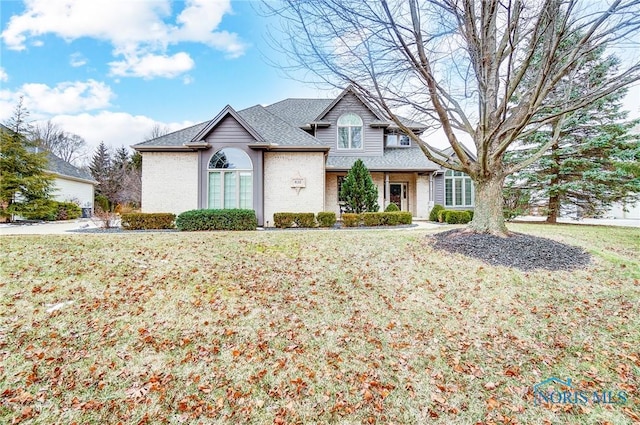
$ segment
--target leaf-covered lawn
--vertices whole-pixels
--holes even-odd
[[[427,231],[291,231],[39,236],[3,237],[0,242],[0,423],[227,423],[534,424],[631,424],[640,422],[640,230],[570,226],[513,225],[512,229],[583,246],[595,256],[590,268],[573,272],[522,272],[431,249]],[[534,405],[532,385],[552,376],[572,379],[575,386],[592,391],[621,390],[630,394],[626,405]]]

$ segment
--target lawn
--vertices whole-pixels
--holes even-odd
[[[512,230],[539,235],[584,247],[594,256],[590,267],[572,272],[522,271],[490,266],[477,260],[432,250],[427,230],[286,231],[35,236],[2,237],[0,267],[0,423],[119,423],[209,423],[472,424],[632,424],[640,421],[640,229],[512,224]],[[571,378],[574,389],[627,394],[627,403],[535,403],[533,385],[551,377]]]

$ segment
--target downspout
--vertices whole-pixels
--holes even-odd
[[[383,201],[384,202],[383,209],[386,209],[389,203],[390,197],[390,189],[389,174],[385,172],[384,181],[385,179],[385,195]]]

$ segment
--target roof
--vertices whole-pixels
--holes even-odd
[[[93,178],[91,174],[85,170],[76,167],[53,154],[47,151],[47,159],[48,161],[47,170],[63,177],[68,177],[76,179],[86,180],[89,182],[97,183]]]
[[[257,105],[237,112],[230,106],[225,107],[214,119],[200,123],[184,129],[133,145],[133,149],[144,150],[184,150],[203,148],[202,142],[224,117],[231,115],[256,139],[256,147],[265,144],[273,147],[330,148],[328,146],[302,129],[311,129],[311,124],[318,121],[351,89],[347,88],[335,99],[288,98],[268,106]],[[381,118],[375,123],[381,126],[392,128],[398,128],[394,123],[386,118],[361,99],[365,105]],[[400,117],[408,127],[416,129],[425,129],[425,125],[416,121]]]
[[[264,141],[273,145],[284,146],[323,146],[330,147],[318,139],[310,135],[303,130],[296,126],[291,124],[280,117],[272,113],[266,108],[260,105],[257,105],[238,112],[241,117],[256,131],[261,135]]]
[[[328,156],[326,166],[327,170],[349,170],[357,159],[361,159],[370,171],[391,171],[395,170],[414,171],[433,171],[440,170],[441,167],[427,159],[427,158],[419,147],[410,147],[406,148],[385,148],[383,156],[363,156],[359,157],[349,156]]]

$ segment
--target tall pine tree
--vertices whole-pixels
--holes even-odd
[[[26,120],[28,113],[24,107],[21,98],[15,109],[14,113],[5,126],[0,127],[0,216],[11,220],[15,215],[29,219],[46,217],[51,213],[54,207],[51,198],[51,193],[53,189],[53,177],[45,172],[47,164],[46,154],[38,151],[37,146],[26,137],[30,130]]]
[[[523,141],[523,148],[510,152],[508,160],[515,161],[530,155],[550,140],[559,131],[560,137],[540,159],[527,168],[510,177],[508,184],[529,191],[532,204],[544,205],[548,223],[555,223],[563,208],[577,210],[579,214],[590,216],[598,215],[608,208],[613,202],[622,201],[628,202],[637,199],[640,193],[640,178],[632,172],[633,164],[640,160],[638,147],[640,136],[629,131],[639,122],[626,121],[627,113],[622,110],[622,100],[626,94],[626,88],[614,92],[591,105],[570,114],[561,124],[557,121],[548,126],[545,131],[538,131]],[[619,60],[612,56],[605,57],[603,48],[593,52],[574,77],[560,85],[555,95],[576,98],[597,87],[607,78],[615,73]]]

